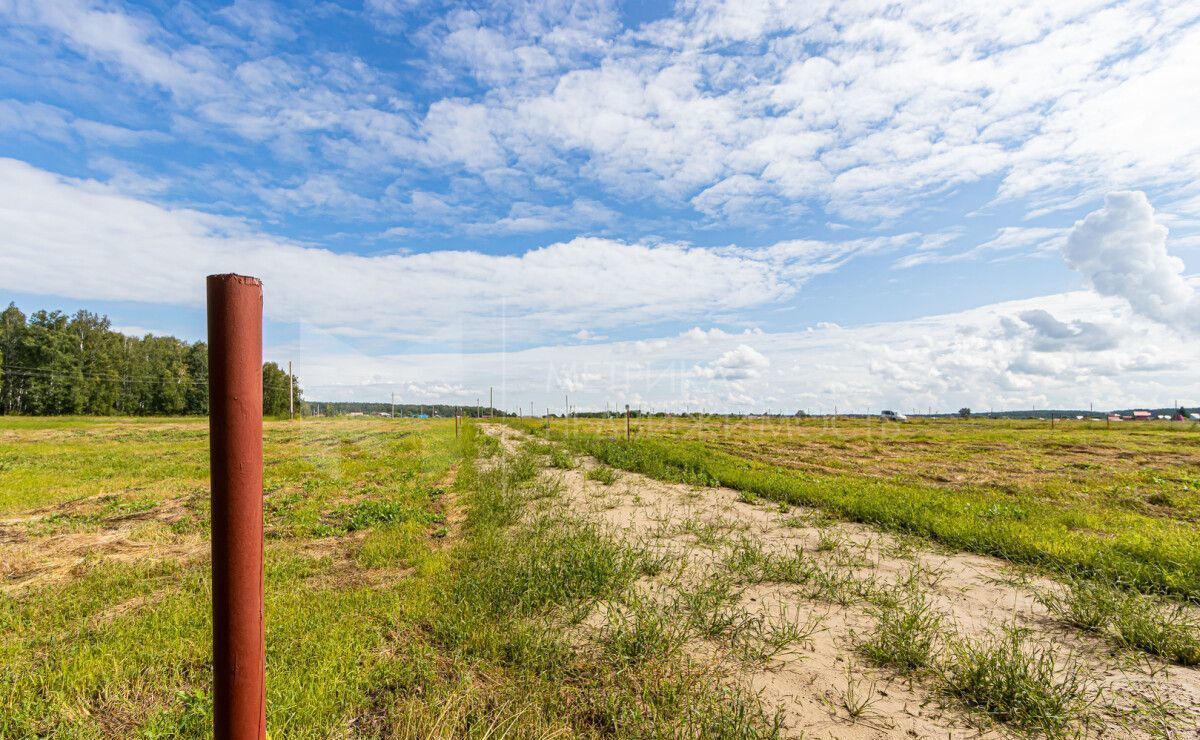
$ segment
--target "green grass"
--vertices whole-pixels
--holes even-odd
[[[969,707],[985,714],[994,720],[1027,732],[1037,733],[1049,737],[1065,737],[1073,735],[1091,700],[1075,664],[1058,656],[1049,648],[1033,644],[1024,631],[1012,626],[1002,635],[975,641],[959,640],[951,642],[943,667],[943,679],[945,690]]]
[[[377,736],[382,737],[779,737],[782,721],[728,675],[691,661],[681,649],[683,633],[665,607],[637,601],[632,583],[665,567],[664,556],[614,540],[602,529],[548,503],[560,489],[529,454],[507,456],[469,423],[458,441],[449,422],[349,420],[267,424],[266,430],[267,729],[275,737]],[[211,730],[210,610],[205,521],[203,426],[185,423],[2,420],[0,430],[5,451],[35,449],[70,470],[60,476],[46,463],[36,480],[22,467],[5,469],[17,513],[80,498],[69,482],[89,461],[99,467],[84,491],[93,498],[66,504],[61,518],[25,528],[22,542],[43,543],[50,533],[105,533],[135,518],[147,545],[196,545],[195,555],[128,562],[107,558],[103,546],[65,577],[0,599],[0,737],[207,737]],[[604,609],[613,619],[593,637],[581,620]],[[179,452],[170,465],[153,463],[149,450]],[[466,519],[447,517],[451,505],[464,508]],[[786,650],[786,633],[767,637]],[[459,471],[452,489],[446,487],[452,465]],[[192,470],[184,485],[171,476]]]
[[[679,438],[647,423],[641,437],[628,442],[577,429],[570,438],[554,435],[554,439],[614,467],[638,472],[663,480],[695,484],[719,484],[778,502],[816,507],[845,519],[867,523],[890,531],[932,538],[951,548],[987,554],[1065,574],[1091,578],[1139,590],[1200,600],[1200,528],[1186,518],[1156,514],[1149,509],[1127,506],[1123,496],[1113,496],[1093,478],[1087,477],[1087,486],[1074,490],[1058,483],[1023,486],[1018,476],[1003,485],[935,485],[910,476],[881,477],[870,474],[870,464],[842,473],[812,472],[747,454],[717,433],[710,439]],[[937,450],[934,437],[898,439],[896,443],[925,451],[931,447],[944,456],[965,455],[971,439],[979,446],[1024,439],[1023,430],[999,421],[1000,428],[983,427],[973,439],[967,432],[946,431],[956,441],[945,450]],[[1175,451],[1176,438],[1188,433],[1150,430],[1123,432],[1100,439],[1106,449],[1128,443],[1131,455],[1153,455],[1159,446]],[[1192,495],[1195,475],[1171,468],[1171,483],[1183,497]],[[1037,478],[1041,456],[1012,462],[1030,479]],[[1083,435],[1080,445],[1103,433],[1102,429],[1068,433]],[[1112,464],[1122,480],[1141,474],[1125,471],[1123,462]],[[535,425],[524,425],[527,432],[545,434]],[[896,434],[918,435],[918,431],[907,429]],[[759,436],[771,441],[770,427]],[[782,428],[774,430],[786,441]]]
[[[1041,600],[1055,617],[1072,626],[1108,637],[1120,646],[1145,652],[1185,666],[1200,665],[1200,623],[1192,612],[1183,606],[1157,598],[1129,593],[1094,582],[1074,580],[1057,589],[1041,595]]]
[[[448,581],[432,601],[423,625],[442,648],[476,662],[476,670],[506,674],[523,688],[519,700],[531,718],[555,717],[580,736],[778,738],[782,728],[780,718],[765,711],[753,695],[730,684],[709,666],[692,663],[681,651],[684,635],[669,605],[659,605],[630,589],[638,577],[661,569],[658,556],[614,539],[591,523],[533,506],[542,496],[537,479],[522,476],[523,465],[503,464],[488,469],[469,465],[463,472],[470,539],[454,553]],[[586,639],[581,620],[598,608],[608,615],[596,641]],[[467,728],[459,726],[445,736],[468,736]],[[526,720],[514,720],[518,734],[526,733]]]
[[[903,585],[887,598],[878,600],[869,610],[875,621],[874,632],[858,646],[861,653],[874,664],[893,669],[903,674],[909,674],[931,667],[937,642],[942,629],[943,616],[935,610],[926,594],[914,580],[907,585]]]
[[[569,452],[560,446],[556,445],[551,447],[550,456],[550,465],[555,468],[562,469],[573,469],[576,465],[574,458]]]
[[[801,622],[798,617],[785,607],[780,607],[773,616],[765,614],[748,615],[733,626],[730,638],[730,645],[734,654],[742,661],[754,665],[767,665],[770,661],[794,654],[804,648],[812,645],[812,637],[823,628],[821,617],[812,616]]]
[[[611,486],[617,481],[617,473],[613,468],[601,465],[590,468],[585,475],[586,479],[594,481],[606,486]]]
[[[668,660],[678,656],[687,640],[686,631],[673,613],[662,605],[648,598],[634,597],[627,598],[625,606],[610,609],[607,616],[607,623],[602,637],[608,650],[624,661],[634,663],[650,660]]]
[[[0,598],[0,737],[19,737],[49,734],[74,737],[161,736],[205,737],[211,732],[210,607],[207,537],[207,440],[202,421],[15,419],[0,420],[0,453],[22,460],[0,472],[0,486],[11,514],[48,505],[67,507],[24,529],[31,546],[60,531],[103,533],[134,516],[139,523],[129,536],[148,547],[195,543],[196,557],[127,562],[108,559],[102,543],[67,578]],[[351,718],[375,711],[370,700],[392,673],[410,671],[417,658],[401,634],[402,615],[427,601],[428,583],[444,574],[446,557],[434,545],[441,480],[459,455],[449,424],[332,422],[268,423],[265,428],[267,545],[266,552],[268,727],[278,737],[324,736],[342,729]],[[372,581],[373,568],[416,568],[414,577]],[[156,518],[172,501],[184,501],[178,520]],[[365,537],[345,539],[350,529]]]
[[[50,417],[0,417],[0,514],[53,505],[70,500],[108,494],[118,497],[149,497],[156,501],[207,487],[207,419],[173,419],[169,420]]]

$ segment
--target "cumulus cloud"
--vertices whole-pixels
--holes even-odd
[[[1200,344],[1180,343],[1169,328],[1134,313],[1123,300],[1081,291],[989,305],[953,314],[851,327],[814,327],[808,331],[755,333],[752,341],[740,333],[711,334],[701,343],[689,332],[639,341],[595,342],[497,352],[368,356],[321,344],[319,335],[277,350],[297,359],[306,388],[321,397],[387,399],[385,379],[399,390],[410,380],[436,378],[467,390],[464,396],[486,395],[490,385],[508,406],[561,407],[564,392],[579,409],[603,410],[628,403],[648,409],[684,409],[789,410],[864,412],[882,409],[952,411],[966,405],[978,410],[1026,409],[1032,405],[1085,408],[1094,401],[1097,410],[1179,401],[1191,406],[1200,404],[1200,397],[1189,396],[1195,386],[1193,369],[1200,361]],[[1081,349],[1080,328],[1090,324],[1108,327],[1112,344],[1106,349]],[[1056,345],[1047,344],[1047,334],[1066,335]]]
[[[745,380],[759,377],[770,364],[768,358],[750,346],[740,343],[738,346],[724,353],[714,361],[704,366],[696,366],[693,371],[697,376],[710,379],[733,380]]]
[[[1167,228],[1156,222],[1154,210],[1143,192],[1114,192],[1106,195],[1104,207],[1089,214],[1073,226],[1063,247],[1063,255],[1068,265],[1083,275],[1099,294],[1124,298],[1137,313],[1182,331],[1200,332],[1200,296],[1183,276],[1184,263],[1167,252]]]
[[[879,248],[876,240],[825,244],[788,242],[761,251],[733,246],[706,248],[674,243],[632,243],[602,238],[578,238],[506,256],[459,250],[367,256],[339,253],[263,234],[244,221],[185,209],[170,209],[130,197],[97,182],[64,178],[17,161],[0,159],[0,264],[0,288],[86,299],[129,300],[172,305],[201,306],[204,273],[238,271],[263,277],[270,319],[305,323],[346,334],[353,332],[421,342],[498,341],[502,334],[514,341],[544,340],[590,327],[589,331],[713,315],[732,315],[794,296],[806,280],[861,251]]]
[[[1034,338],[1031,344],[1033,350],[1039,352],[1054,352],[1066,350],[1098,351],[1111,349],[1117,345],[1117,337],[1113,329],[1093,322],[1077,320],[1069,322],[1062,322],[1045,309],[1033,309],[1019,313],[1018,317],[1034,330]]]

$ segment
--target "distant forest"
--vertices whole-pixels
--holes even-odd
[[[486,407],[470,406],[456,406],[445,404],[394,404],[383,402],[335,402],[315,401],[310,403],[313,412],[325,416],[336,416],[357,413],[372,415],[383,413],[391,414],[394,410],[396,416],[412,417],[422,415],[433,417],[453,418],[456,407],[460,414],[467,417],[516,416],[516,414]]]
[[[36,311],[27,317],[12,303],[0,315],[0,413],[39,415],[75,414],[88,415],[206,415],[208,411],[208,352],[206,342],[190,343],[176,338],[148,335],[137,339],[112,330],[109,318],[82,310],[70,316],[60,311]],[[288,414],[288,373],[273,362],[264,364],[264,415],[277,416]],[[298,381],[293,375],[297,414],[306,411]]]

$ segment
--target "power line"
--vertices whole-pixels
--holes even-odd
[[[174,380],[179,383],[188,384],[207,385],[209,381],[206,375],[199,375],[187,378],[172,378],[163,376],[145,375],[132,375],[84,371],[80,369],[72,369],[59,371],[20,365],[0,365],[4,370],[6,374],[14,370],[13,375],[24,376],[80,376],[100,380],[112,380],[124,382],[158,382]],[[283,390],[289,387],[284,385],[264,383],[264,387]]]

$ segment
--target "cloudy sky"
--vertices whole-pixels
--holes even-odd
[[[0,0],[0,299],[23,307],[105,311],[123,331],[204,338],[203,275],[237,270],[264,278],[269,358],[294,361],[310,398],[471,402],[495,385],[498,406],[599,408],[628,402],[652,408],[795,411],[1061,407],[1200,404],[1200,278],[1200,6],[1194,2],[931,0],[903,4],[762,1],[431,3],[404,0],[224,1]]]

